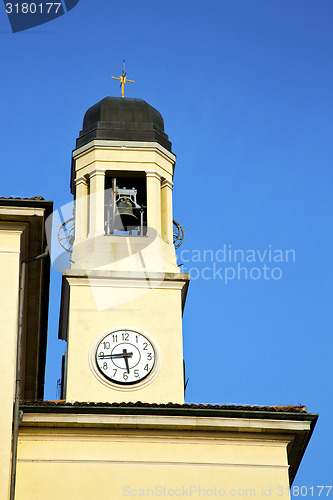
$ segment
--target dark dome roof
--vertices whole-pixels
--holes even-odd
[[[102,100],[87,110],[83,122],[83,128],[77,140],[76,146],[80,147],[95,139],[106,140],[121,140],[128,141],[157,142],[171,152],[171,144],[167,136],[164,131],[164,124],[162,116],[157,110],[141,99],[114,97],[107,97]]]

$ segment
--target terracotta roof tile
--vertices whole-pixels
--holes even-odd
[[[44,201],[45,200],[44,198],[40,196],[30,197],[31,198],[27,197],[23,198],[19,197],[5,197],[1,196],[0,199],[7,200],[40,200]]]
[[[302,405],[285,405],[263,406],[239,405],[217,405],[207,404],[185,403],[186,404],[169,403],[163,404],[147,403],[139,401],[135,402],[110,403],[100,402],[67,402],[64,400],[52,400],[48,401],[22,401],[21,406],[52,407],[73,407],[98,408],[102,407],[107,408],[145,408],[158,409],[169,408],[173,409],[216,410],[246,411],[267,412],[300,413],[307,413],[306,407]]]

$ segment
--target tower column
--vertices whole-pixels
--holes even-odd
[[[173,242],[173,216],[172,197],[173,183],[164,179],[161,185],[161,203],[162,225],[162,238],[167,242]]]
[[[88,230],[88,183],[86,177],[80,177],[75,180],[76,188],[75,213],[75,240],[79,241],[87,238]]]
[[[89,216],[89,237],[93,237],[101,235],[104,235],[104,202],[105,180],[105,171],[99,170],[94,170],[90,176],[90,185],[89,208],[90,209]]]
[[[158,234],[161,234],[161,176],[157,172],[151,171],[146,171],[147,189],[147,222],[148,228],[152,228],[156,230]]]

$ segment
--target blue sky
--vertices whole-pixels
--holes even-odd
[[[64,16],[42,26],[16,34],[11,32],[4,6],[0,5],[1,108],[2,114],[0,161],[2,166],[1,196],[40,196],[55,201],[55,208],[71,201],[69,186],[71,155],[86,109],[107,95],[120,96],[118,83],[110,78],[119,75],[125,58],[129,77],[136,82],[127,86],[126,95],[144,99],[161,112],[177,158],[174,193],[174,217],[186,227],[186,239],[178,253],[184,269],[193,273],[184,316],[184,353],[189,384],[186,393],[186,401],[226,404],[304,404],[310,412],[321,414],[294,485],[329,485],[331,480],[332,414],[332,230],[333,208],[332,200],[333,36],[333,5],[331,0],[237,0],[164,2],[140,1],[80,0],[79,4]],[[278,267],[282,273],[281,279],[233,279],[226,284],[218,273],[212,280],[214,264],[223,273],[227,264],[216,260],[225,244],[227,248],[264,252],[268,250],[295,251],[295,262],[264,262],[269,268]],[[60,358],[64,346],[57,338],[61,275],[53,271],[52,276],[46,398],[56,398],[56,384],[60,374]],[[190,255],[203,255],[204,250],[212,250],[214,262],[185,262]],[[207,346],[213,346],[217,356],[213,362],[203,354]],[[262,268],[263,263],[253,262],[243,266]],[[208,376],[203,376],[202,365],[209,365]],[[237,269],[238,262],[227,265]]]

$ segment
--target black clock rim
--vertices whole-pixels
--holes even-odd
[[[125,386],[135,385],[140,383],[148,377],[152,372],[155,366],[156,360],[157,359],[154,359],[154,363],[149,373],[139,380],[138,381],[128,382],[117,381],[105,375],[97,363],[96,361],[96,365],[96,366],[98,370],[103,377],[103,378],[108,380],[115,384]],[[96,356],[95,359],[96,360]]]

